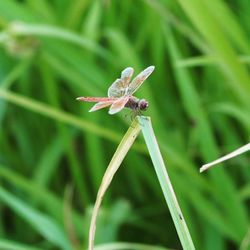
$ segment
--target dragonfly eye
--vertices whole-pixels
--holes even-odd
[[[142,110],[147,110],[147,109],[149,105],[149,104],[145,99],[141,99],[139,102],[139,109]]]

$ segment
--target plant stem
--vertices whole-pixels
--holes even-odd
[[[152,160],[154,167],[164,195],[176,228],[178,234],[182,245],[184,250],[194,250],[195,248],[190,234],[179,205],[176,197],[169,177],[158,145],[152,126],[150,117],[139,116],[138,118],[145,141],[149,151],[150,156]]]

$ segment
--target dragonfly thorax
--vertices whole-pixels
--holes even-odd
[[[133,96],[131,96],[125,106],[125,107],[129,108],[133,110],[139,110],[144,111],[148,108],[149,104],[145,99],[139,99]]]

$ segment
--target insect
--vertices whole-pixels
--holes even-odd
[[[138,113],[147,109],[149,105],[148,101],[144,99],[139,99],[132,95],[139,89],[142,84],[149,76],[153,71],[155,67],[153,66],[149,66],[140,73],[131,81],[132,76],[134,72],[134,68],[130,67],[125,68],[121,73],[121,77],[115,80],[111,85],[108,90],[108,97],[79,97],[76,99],[80,101],[91,102],[98,102],[88,111],[91,112],[96,111],[103,108],[110,106],[109,114],[114,114],[119,112],[125,107],[129,108]]]

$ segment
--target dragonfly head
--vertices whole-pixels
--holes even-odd
[[[138,104],[139,109],[142,111],[148,110],[147,109],[149,105],[148,101],[144,100],[146,99],[141,99]]]

